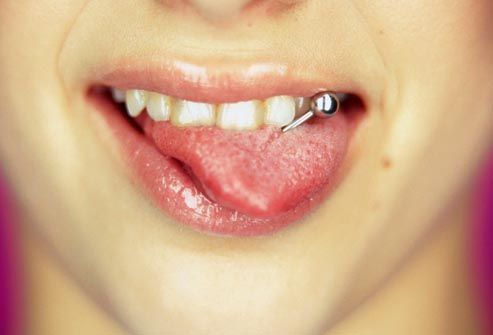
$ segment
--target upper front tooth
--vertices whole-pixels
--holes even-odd
[[[124,95],[128,114],[133,117],[137,117],[146,107],[149,117],[155,121],[163,121],[170,120],[173,125],[180,126],[217,126],[224,129],[243,130],[255,130],[264,124],[279,127],[285,126],[293,122],[295,116],[306,113],[310,108],[310,98],[294,97],[284,95],[269,98],[262,102],[255,100],[232,103],[225,103],[218,106],[211,104],[174,99],[166,95],[135,89],[124,91],[112,87],[111,93],[115,102],[122,101]],[[348,97],[344,94],[338,94],[342,101]]]
[[[141,90],[128,90],[126,93],[126,103],[128,114],[133,117],[137,116],[142,112],[146,105],[147,99],[147,94],[145,91]]]
[[[224,129],[245,130],[249,130],[256,129],[262,125],[264,114],[260,101],[254,100],[252,101],[248,101],[242,102],[221,104],[218,109],[217,126]]]
[[[295,116],[296,106],[294,98],[290,96],[276,96],[266,100],[266,105],[265,124],[270,125],[281,127],[289,124],[293,121]]]
[[[150,117],[155,121],[164,121],[169,120],[170,116],[171,100],[168,96],[156,93],[149,93],[147,101],[147,111]]]
[[[184,100],[178,100],[173,111],[171,114],[171,124],[178,126],[211,126],[215,124],[215,106],[210,104],[205,103],[201,103]]]
[[[112,88],[111,90],[111,94],[114,101],[118,103],[122,103],[125,102],[125,98],[126,92],[123,90],[118,89],[116,88]]]

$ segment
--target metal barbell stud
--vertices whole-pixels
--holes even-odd
[[[333,117],[338,111],[340,107],[340,103],[339,99],[336,94],[331,92],[326,91],[318,93],[311,98],[310,105],[310,110],[301,116],[282,128],[282,132],[286,132],[295,128],[312,118],[314,116],[325,118]]]

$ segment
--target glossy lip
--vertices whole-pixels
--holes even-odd
[[[131,59],[125,59],[98,67],[92,71],[91,84],[96,84],[123,89],[139,89],[156,92],[177,98],[186,100],[209,103],[222,103],[244,101],[257,99],[262,100],[273,96],[284,95],[299,97],[310,97],[321,91],[341,92],[355,94],[366,102],[371,100],[367,93],[359,83],[340,73],[334,72],[326,73],[318,72],[309,74],[310,79],[306,77],[308,71],[285,64],[265,63],[246,64],[242,62],[223,64],[215,62],[200,65],[178,60],[171,60],[151,59],[144,62]]]
[[[163,155],[143,134],[139,132],[122,116],[119,108],[105,96],[93,92],[88,95],[90,101],[107,121],[108,126],[122,146],[124,159],[131,167],[134,172],[133,177],[160,208],[179,222],[203,232],[222,235],[243,236],[254,236],[270,234],[299,221],[314,209],[337,185],[346,171],[342,171],[341,166],[346,166],[343,160],[330,182],[310,197],[291,210],[273,218],[255,218],[214,203],[205,196],[179,164],[171,158]],[[292,72],[283,66],[263,66],[256,65],[228,72],[224,69],[206,70],[198,66],[174,66],[176,62],[157,65],[151,62],[144,66],[131,66],[136,63],[120,62],[118,66],[108,69],[94,80],[92,87],[101,85],[125,89],[136,88],[158,92],[180,98],[205,102],[222,102],[260,99],[277,95],[311,96],[327,85],[323,85],[320,81],[288,80]],[[347,92],[359,92],[353,85],[338,83],[330,86],[332,91]],[[343,126],[352,129],[349,118],[342,113],[335,116]],[[188,200],[203,205],[200,213],[191,208],[186,209]],[[149,171],[149,166],[157,167]],[[181,190],[176,193],[172,188]],[[169,181],[165,186],[164,180]]]

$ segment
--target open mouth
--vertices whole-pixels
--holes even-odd
[[[89,88],[88,99],[104,117],[122,146],[125,159],[133,169],[137,182],[156,204],[175,220],[203,232],[225,235],[247,236],[268,234],[299,221],[316,208],[333,191],[345,173],[341,168],[348,151],[351,137],[365,110],[363,98],[355,92],[336,91],[342,103],[339,112],[330,119],[315,118],[284,134],[280,129],[308,111],[310,96],[320,89],[312,85],[307,89],[297,91],[294,85],[262,90],[256,88],[246,93],[237,89],[241,86],[228,85],[213,92],[217,85],[202,85],[198,80],[186,90],[186,80],[166,86],[154,85],[141,74],[137,76],[121,70],[118,75],[112,74]]]

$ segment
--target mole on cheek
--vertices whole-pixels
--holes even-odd
[[[382,160],[382,167],[385,169],[389,169],[391,168],[393,164],[392,160],[388,157],[383,157]]]

